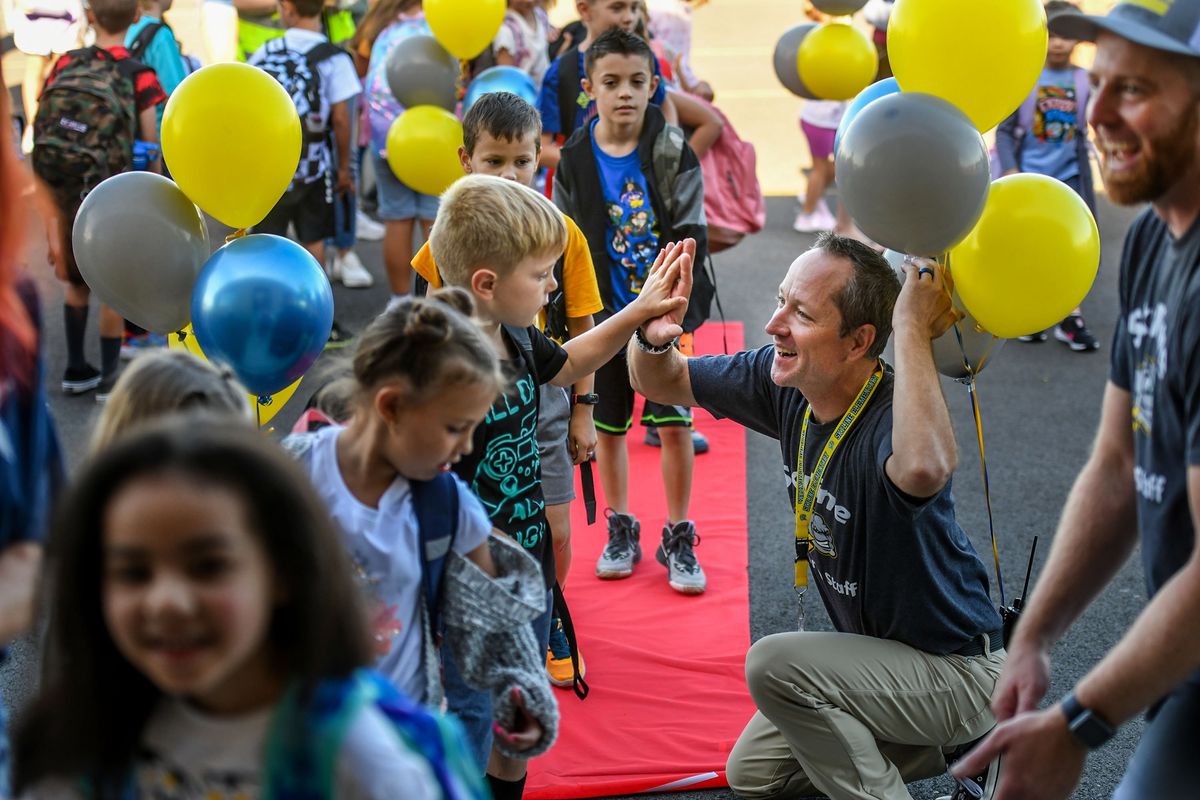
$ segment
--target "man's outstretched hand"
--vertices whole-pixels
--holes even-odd
[[[692,273],[696,244],[695,240],[689,238],[680,242],[668,244],[659,254],[650,270],[647,281],[658,275],[675,276],[668,289],[668,297],[676,302],[664,313],[649,320],[641,327],[646,340],[653,345],[660,346],[670,343],[683,332],[682,326],[692,288]]]

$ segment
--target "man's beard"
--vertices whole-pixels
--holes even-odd
[[[1167,193],[1181,176],[1188,175],[1196,157],[1197,134],[1200,127],[1196,106],[1190,106],[1171,130],[1153,140],[1143,142],[1140,149],[1141,163],[1136,170],[1126,171],[1118,177],[1111,175],[1107,168],[1107,154],[1103,154],[1100,160],[1104,185],[1110,199],[1121,205],[1131,205],[1146,202],[1153,202]]]

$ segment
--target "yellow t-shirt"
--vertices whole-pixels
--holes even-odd
[[[603,310],[594,268],[586,238],[575,222],[564,213],[563,218],[567,228],[567,243],[564,255],[563,288],[567,318],[577,318],[595,314]],[[431,289],[441,288],[442,281],[427,241],[411,261],[412,266],[429,284]],[[539,316],[538,326],[545,328],[545,317],[544,312]]]

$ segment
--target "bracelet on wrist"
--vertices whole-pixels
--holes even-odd
[[[634,336],[638,349],[644,352],[657,355],[669,352],[674,346],[674,342],[669,342],[663,345],[652,345],[645,337],[640,326],[635,331]]]

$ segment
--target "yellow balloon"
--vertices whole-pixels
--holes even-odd
[[[1099,267],[1100,243],[1096,222],[1084,201],[1068,185],[1049,177],[1025,173],[1002,178],[992,183],[984,211],[976,227],[950,254],[950,267],[955,287],[965,307],[982,327],[999,337],[1010,338],[1042,331],[1061,321],[1085,298],[1094,281]]]
[[[164,111],[161,133],[163,155],[173,178],[182,191],[203,210],[225,224],[235,228],[248,228],[260,222],[285,193],[299,164],[302,140],[301,124],[292,98],[274,78],[258,68],[239,63],[211,64],[187,77],[172,93]]]
[[[473,59],[492,43],[504,19],[507,5],[506,0],[425,0],[423,7],[425,17],[436,39],[450,53],[459,59]]]
[[[457,152],[463,141],[463,129],[458,119],[450,112],[436,106],[416,106],[405,111],[393,122],[388,132],[386,143],[387,161],[396,177],[413,189],[424,194],[439,195],[464,174]]]
[[[820,26],[805,36],[797,52],[797,66],[802,83],[816,96],[828,100],[849,100],[873,82],[878,69],[878,53],[873,42],[863,33],[850,25],[833,23]]]
[[[887,35],[889,61],[902,91],[933,94],[947,100],[964,112],[981,132],[989,130],[1018,108],[1035,86],[1045,62],[1048,38],[1046,16],[1040,0],[897,0],[890,18]]]
[[[260,402],[260,398],[247,393],[248,402],[255,408],[256,418],[260,426],[265,425],[284,407],[294,394],[303,380],[303,376],[289,386],[266,398],[266,403]],[[171,349],[184,349],[204,361],[208,360],[189,324],[182,330],[183,336],[182,341],[177,333],[168,334],[168,344]]]

